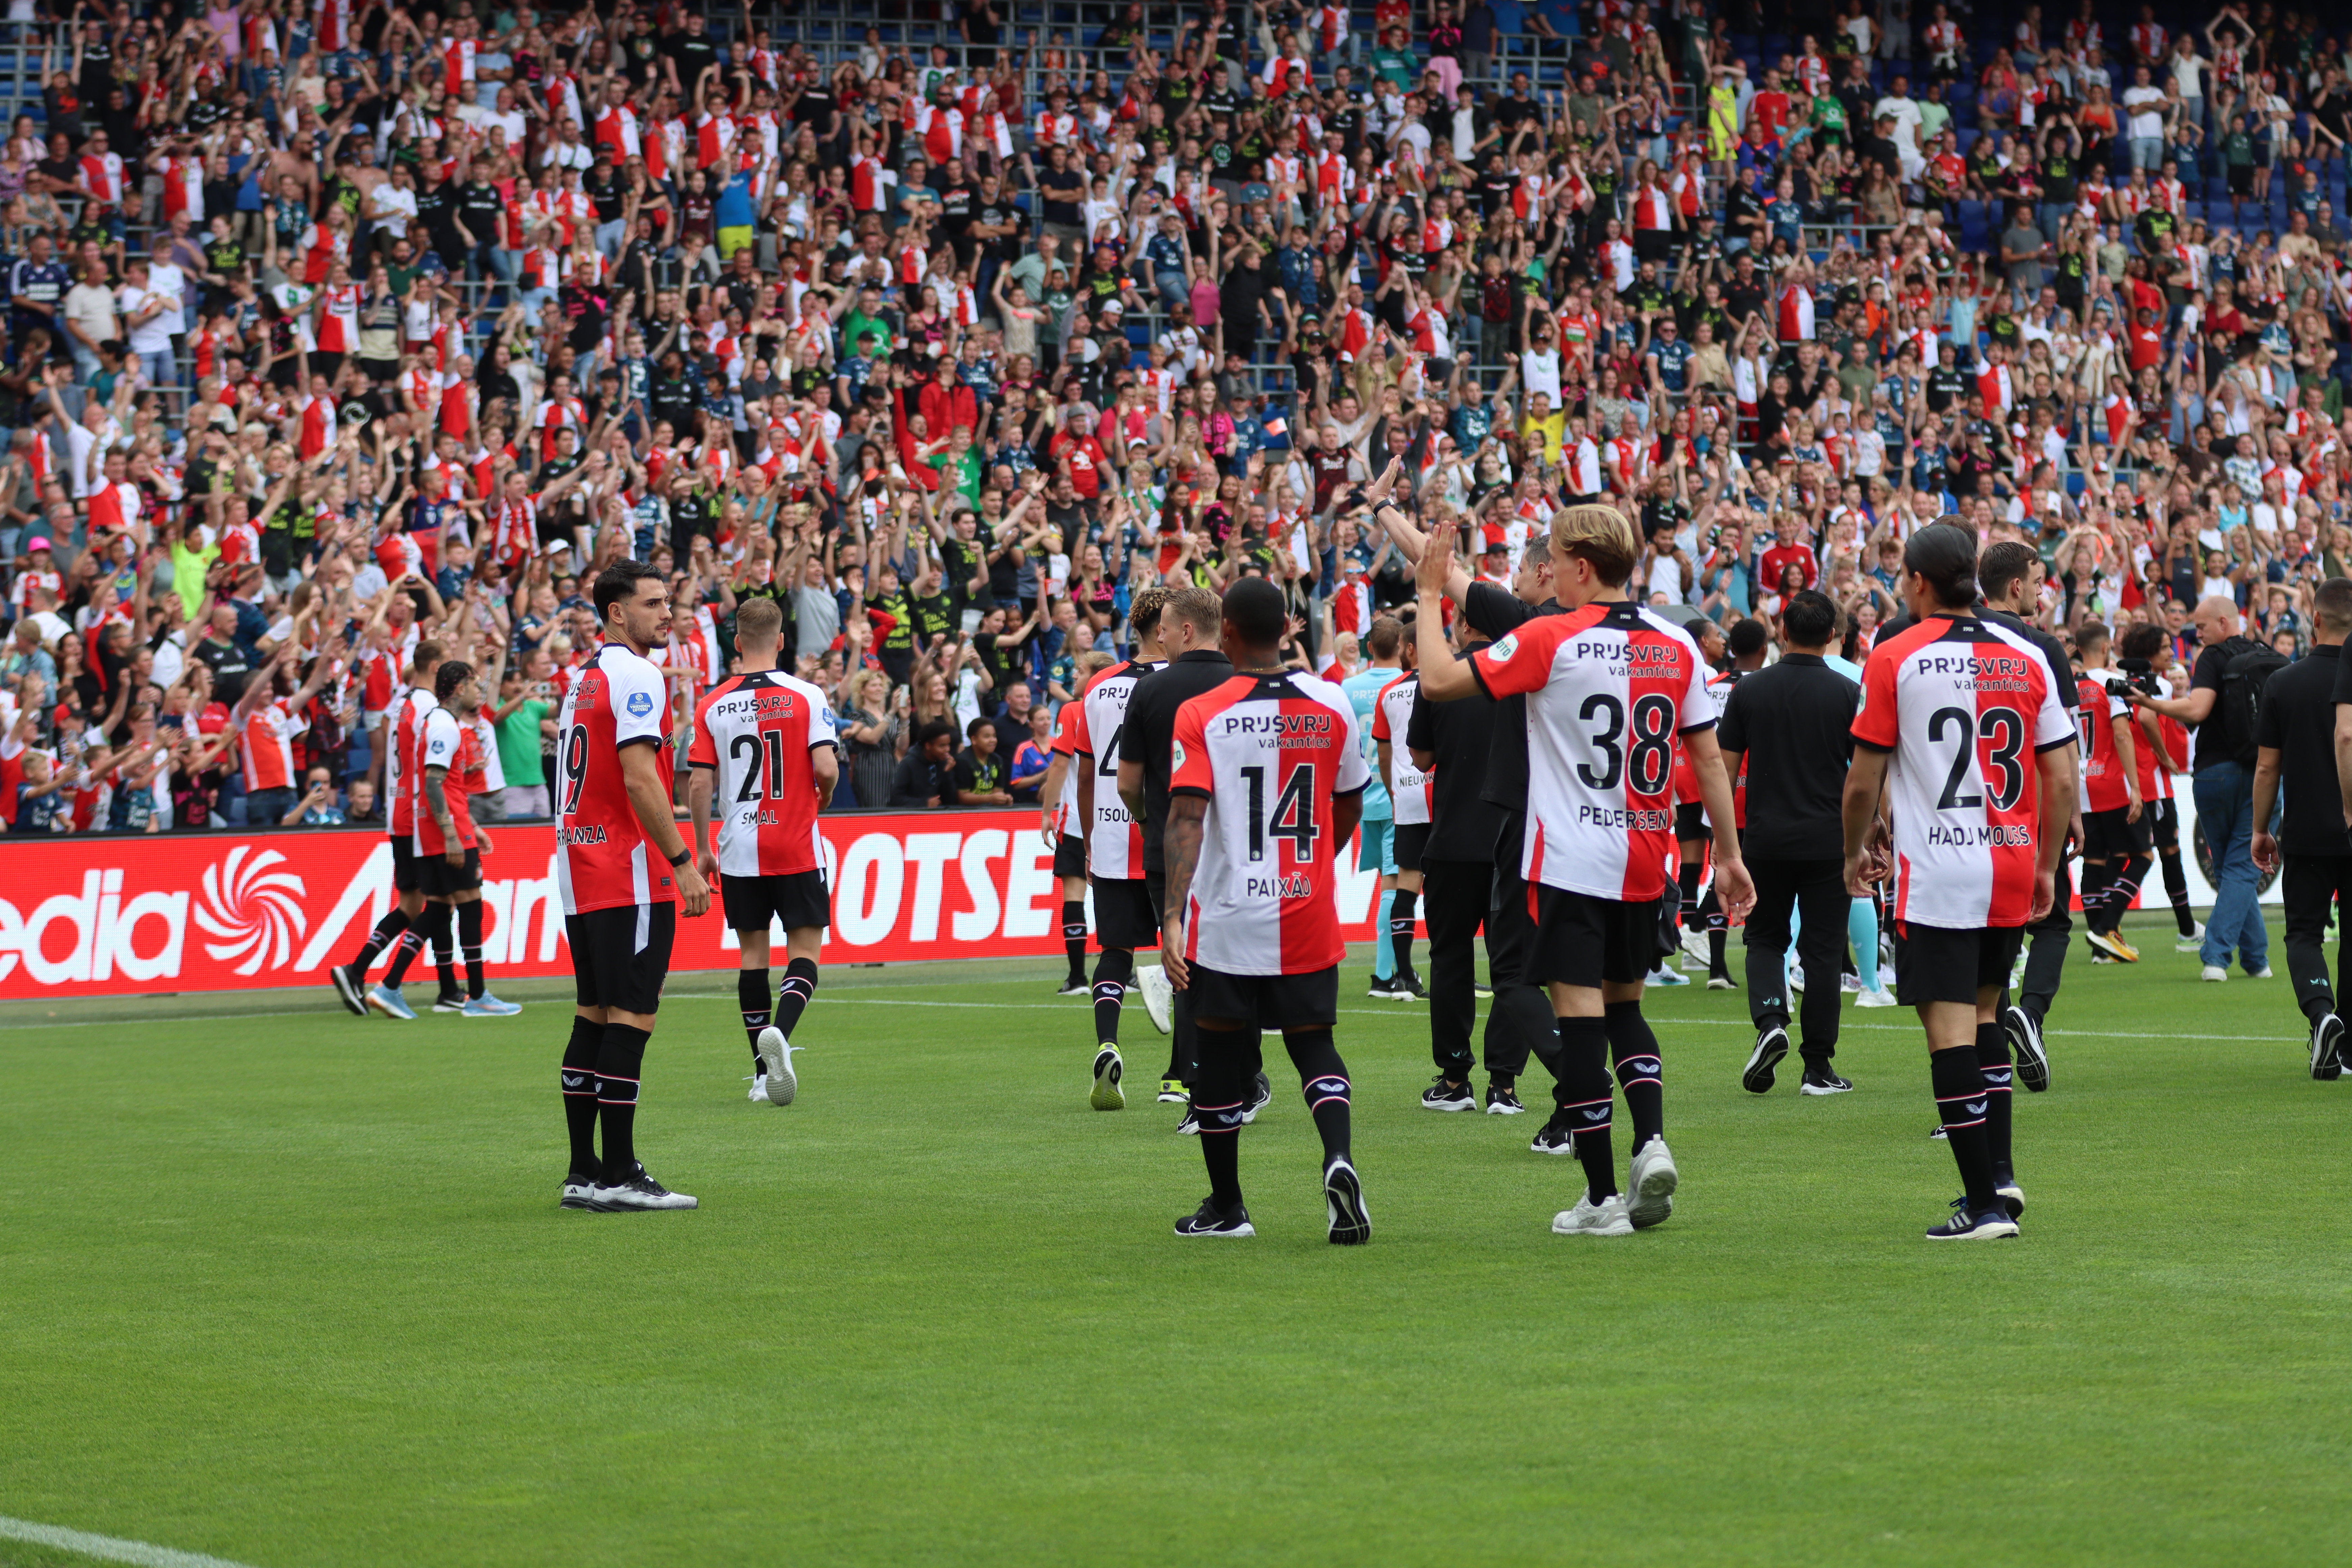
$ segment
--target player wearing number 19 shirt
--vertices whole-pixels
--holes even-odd
[[[1942,521],[1916,532],[1906,543],[1905,593],[1917,623],[1876,642],[1866,665],[1843,808],[1848,890],[1859,895],[1885,873],[1880,795],[1889,796],[1898,1000],[1918,1010],[1927,1038],[1938,1114],[1966,1190],[1948,1220],[1927,1233],[1931,1240],[2014,1237],[2024,1202],[2013,1173],[2010,1145],[2009,1055],[1996,1007],[2026,926],[2048,911],[2071,806],[2074,719],[2040,650],[2022,635],[1976,614],[1977,561],[1974,531]]]
[[[691,917],[706,911],[710,896],[673,817],[666,680],[646,655],[667,637],[671,609],[661,574],[646,563],[624,561],[608,567],[595,579],[592,599],[605,638],[576,673],[561,710],[558,732],[556,873],[575,972],[577,1009],[561,1074],[572,1161],[561,1194],[563,1207],[603,1211],[692,1208],[696,1199],[664,1189],[635,1158],[634,1128],[642,1063],[667,971],[678,901]]]
[[[821,689],[777,668],[783,616],[775,600],[744,601],[736,615],[737,672],[717,684],[697,705],[689,750],[689,804],[699,869],[717,878],[728,925],[740,938],[739,1008],[754,1062],[751,1101],[788,1106],[797,1095],[789,1037],[813,997],[830,901],[815,817],[838,781],[835,728],[829,704]],[[772,923],[785,931],[788,961],[784,981],[772,998],[769,980]],[[709,829],[714,795],[719,810],[713,852]]]
[[[1171,748],[1165,917],[1174,951],[1165,959],[1173,984],[1188,992],[1198,1040],[1192,1105],[1212,1193],[1197,1212],[1176,1222],[1180,1237],[1234,1237],[1254,1235],[1237,1179],[1238,1135],[1250,1109],[1259,1030],[1281,1030],[1322,1143],[1329,1241],[1354,1245],[1371,1233],[1349,1146],[1349,1079],[1333,1039],[1342,944],[1335,899],[1334,854],[1350,840],[1370,773],[1353,706],[1337,685],[1282,668],[1278,650],[1287,617],[1282,593],[1263,578],[1243,578],[1224,595],[1220,640],[1236,675],[1177,710]]]
[[[1579,505],[1553,516],[1549,544],[1555,598],[1565,613],[1530,620],[1465,661],[1455,659],[1437,630],[1453,530],[1438,528],[1420,564],[1420,683],[1429,700],[1523,695],[1529,776],[1521,869],[1535,929],[1527,980],[1549,987],[1560,1047],[1560,1107],[1570,1116],[1587,1192],[1552,1221],[1555,1233],[1619,1237],[1667,1218],[1679,1178],[1664,1138],[1659,1044],[1639,1007],[1643,980],[1660,955],[1659,900],[1676,891],[1666,867],[1675,860],[1675,754],[1679,743],[1693,752],[1693,774],[1717,833],[1717,874],[1731,913],[1743,913],[1750,897],[1727,781],[1712,732],[1717,715],[1703,654],[1685,629],[1627,600],[1624,587],[1640,551],[1631,524],[1615,508]],[[1627,1194],[1616,1186],[1612,1149],[1612,1058],[1634,1130]]]

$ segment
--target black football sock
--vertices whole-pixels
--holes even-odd
[[[1402,977],[1413,973],[1412,963],[1418,897],[1417,891],[1399,887],[1393,897],[1389,931],[1392,952],[1395,975]]]
[[[483,955],[484,905],[477,899],[455,907],[459,951],[467,971],[467,994],[469,999],[478,999],[486,995],[486,967]]]
[[[2002,1025],[1997,1022],[1978,1025],[1975,1053],[1986,1087],[1985,1138],[1988,1155],[1998,1184],[2013,1178],[2011,1149],[2012,1068],[2011,1050]]]
[[[770,971],[764,967],[757,970],[740,970],[738,979],[739,1011],[753,1058],[755,1075],[765,1071],[758,1052],[758,1037],[770,1025],[772,1016],[770,984]]]
[[[1117,1045],[1118,1038],[1118,1026],[1124,991],[1134,972],[1133,954],[1129,949],[1105,949],[1097,963],[1092,985],[1095,1038],[1099,1043]]]
[[[460,990],[456,965],[456,955],[453,939],[455,907],[446,903],[429,903],[425,914],[425,934],[433,948],[438,983],[438,996],[445,997],[459,994]]]
[[[1958,1166],[1970,1212],[1981,1214],[1996,1207],[1998,1197],[1985,1128],[1990,1100],[1985,1078],[1974,1048],[1951,1048],[1931,1051],[1931,1081],[1947,1142]]]
[[[609,1024],[604,1026],[598,1058],[598,1106],[604,1136],[603,1179],[607,1185],[614,1184],[633,1175],[637,1160],[634,1152],[634,1117],[638,1100],[642,1060],[649,1037],[648,1032],[626,1026]]]
[[[2195,926],[2180,850],[2177,845],[2160,851],[2162,875],[2179,935],[2185,939],[2195,934]]]
[[[405,973],[423,947],[424,936],[417,923],[412,923],[400,936],[395,947],[394,961],[383,982],[388,987],[397,988],[403,984]],[[418,918],[420,921],[429,914],[429,909]]]
[[[2141,885],[2153,862],[2152,856],[2135,853],[2126,857],[2117,868],[2108,889],[2109,931],[2116,931],[2139,893]]]
[[[1174,993],[1171,1007],[1171,1057],[1163,1079],[1182,1082],[1190,1089],[1197,1076],[1197,1034],[1192,1021],[1191,992],[1181,991]]]
[[[1699,905],[1698,912],[1703,921],[1708,946],[1710,976],[1727,973],[1727,919],[1723,912],[1714,887],[1710,884]]]
[[[601,1173],[594,1143],[597,1117],[597,1066],[604,1026],[575,1015],[570,1038],[563,1053],[560,1077],[571,1150],[570,1173],[593,1179]]]
[[[1567,1113],[1578,1156],[1585,1170],[1590,1199],[1596,1205],[1617,1194],[1611,1132],[1613,1106],[1613,1089],[1609,1068],[1609,1044],[1606,1022],[1602,1017],[1561,1016],[1558,1020],[1560,1062],[1559,1107]]]
[[[1337,1051],[1331,1029],[1327,1029],[1285,1035],[1285,1043],[1302,1084],[1302,1091],[1323,1143],[1325,1162],[1350,1155],[1350,1086],[1344,1061]]]
[[[1699,917],[1701,903],[1699,886],[1705,870],[1705,860],[1683,862],[1679,865],[1677,881],[1679,895],[1679,922],[1683,930],[1689,930]]]
[[[410,919],[395,902],[375,924],[352,963],[354,973],[362,977],[384,949],[399,938],[410,926]]]
[[[1220,1211],[1229,1214],[1242,1206],[1243,1199],[1238,1181],[1238,1137],[1251,1097],[1250,1074],[1246,1061],[1245,1042],[1232,1031],[1202,1031],[1192,1109],[1197,1119],[1204,1165],[1211,1183],[1211,1201]]]
[[[2077,873],[2078,890],[2086,928],[2093,932],[2105,932],[2108,928],[2106,922],[2106,893],[2110,874],[2107,863],[2086,861],[2080,862]]]
[[[1654,1032],[1643,1016],[1638,1000],[1605,1005],[1603,1022],[1616,1072],[1633,1127],[1631,1152],[1636,1152],[1663,1132],[1662,1068]]]
[[[1084,917],[1084,900],[1065,899],[1061,907],[1062,932],[1069,963],[1069,975],[1073,980],[1083,981],[1085,976],[1085,952],[1087,931]]]
[[[818,966],[814,959],[789,959],[784,979],[779,987],[775,1015],[775,1025],[789,1039],[812,999],[818,980]]]

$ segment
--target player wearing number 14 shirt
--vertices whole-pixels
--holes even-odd
[[[1883,793],[1890,809],[1898,1002],[1916,1008],[1928,1038],[1934,1096],[1965,1190],[1949,1218],[1927,1233],[1930,1240],[2014,1237],[2024,1201],[2011,1162],[2011,1051],[1995,1009],[2026,926],[2050,910],[2073,793],[2074,715],[2039,649],[2021,634],[1976,615],[1977,563],[1975,531],[1949,521],[1918,531],[1906,544],[1904,592],[1917,623],[1876,643],[1866,664],[1843,809],[1848,890],[1860,897],[1886,872],[1888,831],[1878,812]]]
[[[823,691],[777,668],[783,616],[775,600],[745,600],[736,615],[737,672],[714,687],[697,707],[688,758],[694,774],[688,789],[698,867],[718,880],[726,919],[740,942],[739,1009],[755,1063],[751,1100],[787,1106],[797,1094],[789,1037],[814,993],[823,933],[829,923],[829,896],[815,817],[838,781],[835,727]],[[772,924],[784,929],[788,959],[784,981],[772,999],[769,988]],[[711,848],[714,798],[719,814]]]
[[[1586,1178],[1587,1193],[1552,1221],[1556,1234],[1621,1237],[1669,1216],[1679,1177],[1664,1137],[1659,1046],[1640,1008],[1643,980],[1660,958],[1659,900],[1675,895],[1675,752],[1689,748],[1692,773],[1717,831],[1717,874],[1727,909],[1737,916],[1752,900],[1714,731],[1717,711],[1701,651],[1685,629],[1627,600],[1624,588],[1639,552],[1631,523],[1612,507],[1579,505],[1554,515],[1549,543],[1556,599],[1566,613],[1530,620],[1463,661],[1447,647],[1441,621],[1452,529],[1436,530],[1419,570],[1420,688],[1430,700],[1524,695],[1529,777],[1521,868],[1535,931],[1527,979],[1549,987],[1560,1043],[1559,1097]],[[1612,1059],[1633,1128],[1627,1193],[1616,1186],[1612,1148]]]
[[[1188,993],[1198,1043],[1192,1107],[1212,1190],[1207,1201],[1175,1225],[1180,1237],[1253,1236],[1237,1178],[1238,1135],[1250,1110],[1260,1030],[1281,1030],[1323,1145],[1328,1240],[1340,1245],[1368,1241],[1370,1228],[1350,1150],[1350,1081],[1333,1038],[1342,943],[1334,895],[1334,857],[1352,837],[1369,773],[1353,705],[1336,685],[1281,667],[1279,649],[1287,616],[1282,593],[1264,578],[1242,578],[1224,594],[1220,642],[1236,675],[1179,707],[1171,748],[1164,963],[1173,984]]]

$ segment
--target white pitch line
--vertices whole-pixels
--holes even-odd
[[[14,1539],[112,1562],[139,1565],[142,1568],[246,1568],[221,1558],[0,1516],[0,1538]]]

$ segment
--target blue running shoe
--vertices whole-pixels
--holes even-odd
[[[486,993],[483,996],[467,1000],[462,1008],[462,1016],[467,1017],[499,1017],[514,1016],[522,1010],[520,1005],[508,1003]]]
[[[370,988],[366,999],[369,1006],[389,1017],[407,1021],[415,1021],[416,1015],[404,1000],[399,987],[379,984]]]

